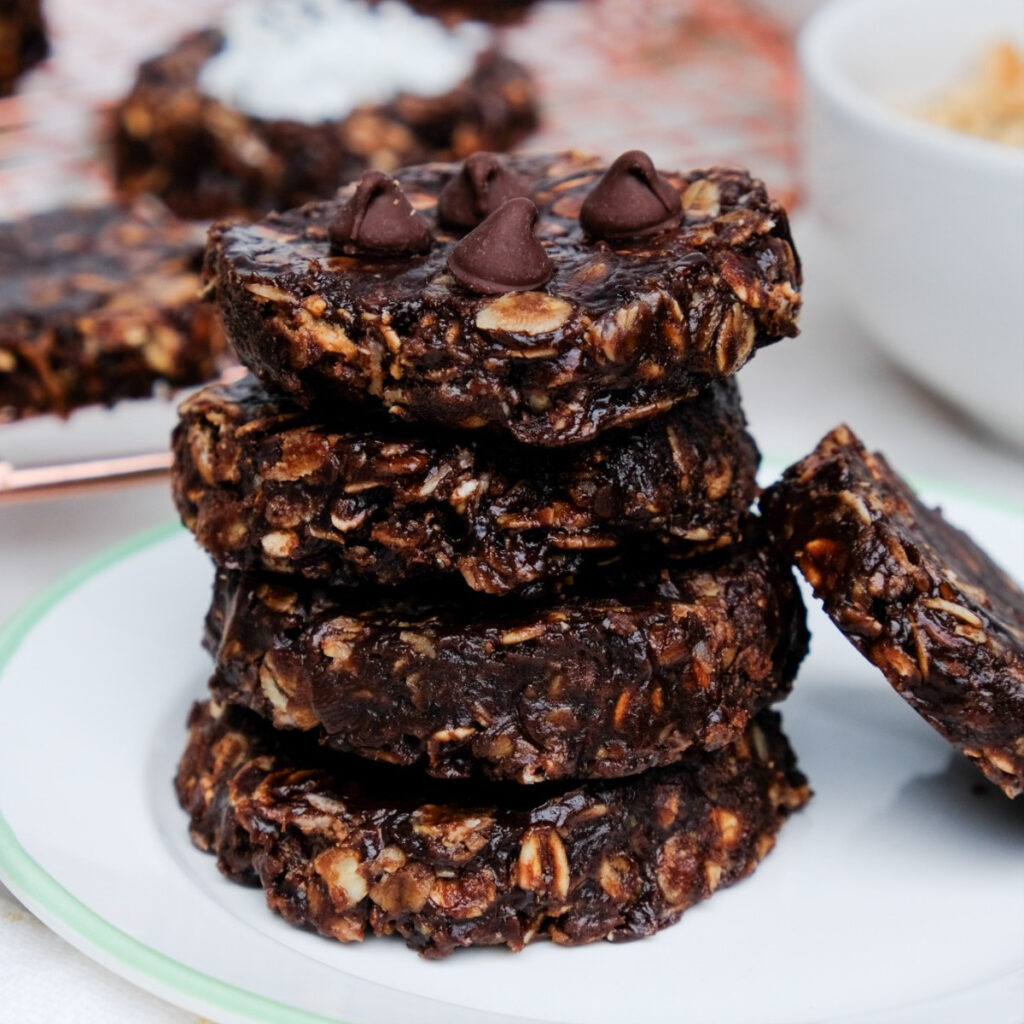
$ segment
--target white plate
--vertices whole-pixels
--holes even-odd
[[[192,849],[169,782],[184,739],[183,720],[190,701],[201,693],[210,664],[196,643],[212,577],[209,564],[180,529],[168,528],[132,542],[77,572],[25,611],[0,636],[0,692],[4,725],[0,759],[0,877],[50,926],[102,963],[160,995],[220,1022],[459,1023],[536,1021],[596,1024],[808,1024],[825,1021],[1020,1024],[1024,1008],[1024,802],[1010,803],[950,749],[844,641],[815,607],[812,611],[813,652],[784,711],[787,730],[817,793],[810,806],[784,827],[777,848],[753,876],[687,913],[680,924],[640,943],[564,949],[541,943],[518,955],[496,950],[462,951],[443,963],[422,962],[395,939],[345,947],[290,928],[266,909],[260,893],[222,880],[211,858]],[[943,504],[1019,577],[1024,576],[1024,519],[1018,514],[951,498]]]

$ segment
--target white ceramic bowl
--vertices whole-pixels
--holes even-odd
[[[1024,446],[1024,151],[929,125],[904,111],[963,79],[991,44],[1005,39],[1024,49],[1024,0],[833,0],[813,16],[801,33],[799,51],[805,80],[804,167],[810,210],[824,236],[828,270],[855,316],[897,363],[992,430]]]

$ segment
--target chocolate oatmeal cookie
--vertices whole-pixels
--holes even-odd
[[[21,74],[47,57],[49,48],[41,0],[0,0],[0,97],[12,94],[15,90],[17,80]]]
[[[804,609],[790,569],[768,549],[749,543],[707,563],[686,562],[663,568],[623,564],[607,569],[601,582],[542,603],[480,597],[467,608],[461,587],[448,599],[320,591],[284,578],[219,572],[207,621],[206,645],[217,662],[216,697],[251,708],[280,728],[315,732],[331,748],[401,765],[421,764],[439,778],[467,777],[479,770],[493,778],[529,784],[549,779],[622,776],[676,761],[690,748],[716,749],[735,740],[755,712],[786,696],[807,646]]]
[[[805,804],[810,794],[774,714],[764,712],[733,745],[686,765],[654,770],[632,779],[534,788],[431,782],[416,774],[337,755],[329,759],[313,744],[288,741],[246,712],[207,702],[192,709],[188,744],[175,780],[180,801],[190,816],[193,842],[216,855],[220,869],[233,880],[262,886],[269,906],[291,923],[347,943],[369,935],[399,935],[409,947],[432,959],[474,945],[507,945],[515,951],[540,938],[571,946],[602,939],[623,941],[647,936],[675,922],[685,909],[750,873],[771,849],[784,818]]]
[[[173,493],[184,523],[221,567],[289,573],[336,586],[366,581],[396,584],[420,577],[460,574],[473,589],[495,594],[536,591],[642,539],[661,543],[675,553],[691,553],[735,543],[756,490],[757,449],[745,428],[737,389],[732,381],[713,384],[702,396],[626,433],[611,434],[580,449],[546,453],[476,435],[411,434],[409,426],[383,417],[370,428],[366,416],[338,415],[324,419],[266,391],[254,378],[226,386],[213,385],[185,400],[174,436]]]
[[[454,428],[491,427],[532,445],[557,446],[585,441],[608,428],[647,419],[697,395],[709,382],[735,373],[758,348],[796,333],[800,273],[784,211],[744,172],[719,169],[662,175],[640,153],[628,153],[606,172],[593,161],[572,155],[504,158],[479,153],[462,165],[435,164],[404,169],[393,178],[371,173],[330,201],[267,217],[258,223],[213,228],[206,266],[235,349],[248,367],[304,404],[371,405],[399,416]]]
[[[387,102],[338,112],[332,119],[306,123],[292,119],[251,116],[202,93],[199,82],[201,70],[225,45],[222,32],[212,29],[188,36],[166,53],[141,64],[133,89],[115,110],[112,144],[117,184],[127,196],[153,192],[181,217],[210,218],[232,214],[254,215],[331,196],[337,187],[369,167],[388,170],[409,162],[459,158],[480,148],[504,150],[513,146],[537,126],[537,107],[533,83],[524,67],[492,48],[483,52],[468,77],[442,96],[398,95]]]
[[[761,498],[762,511],[778,545],[795,561],[832,618],[856,648],[880,669],[895,689],[923,717],[1011,798],[1024,790],[1024,593],[966,534],[947,523],[938,510],[927,509],[881,455],[869,453],[851,430],[842,425],[824,438],[812,455],[790,468]]]
[[[199,268],[204,234],[201,228],[175,220],[153,205],[142,205],[130,212],[115,206],[66,208],[0,225],[0,422],[40,413],[66,414],[78,406],[149,395],[161,383],[176,387],[197,383],[215,376],[220,364],[227,362],[219,319],[213,306],[200,300]]]

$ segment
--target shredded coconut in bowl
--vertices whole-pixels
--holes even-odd
[[[204,94],[249,115],[269,119],[290,119],[309,123],[338,119],[360,106],[385,102],[402,93],[432,96],[444,94],[470,73],[479,54],[487,47],[491,34],[479,24],[461,24],[451,29],[395,0],[372,6],[360,0],[242,0],[230,9],[223,24],[224,46],[203,68],[198,82]]]
[[[1024,147],[1024,58],[1012,45],[1003,43],[990,48],[973,75],[946,92],[933,103],[918,109],[919,115],[937,125],[1013,146]]]

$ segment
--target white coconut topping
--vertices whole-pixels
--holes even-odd
[[[223,26],[225,45],[202,69],[198,85],[204,94],[249,115],[270,119],[290,119],[310,123],[341,118],[358,106],[385,102],[404,92],[428,96],[442,95],[469,74],[479,53],[489,44],[489,32],[479,24],[461,24],[452,30],[394,0],[371,6],[359,0],[242,0],[229,10]]]

